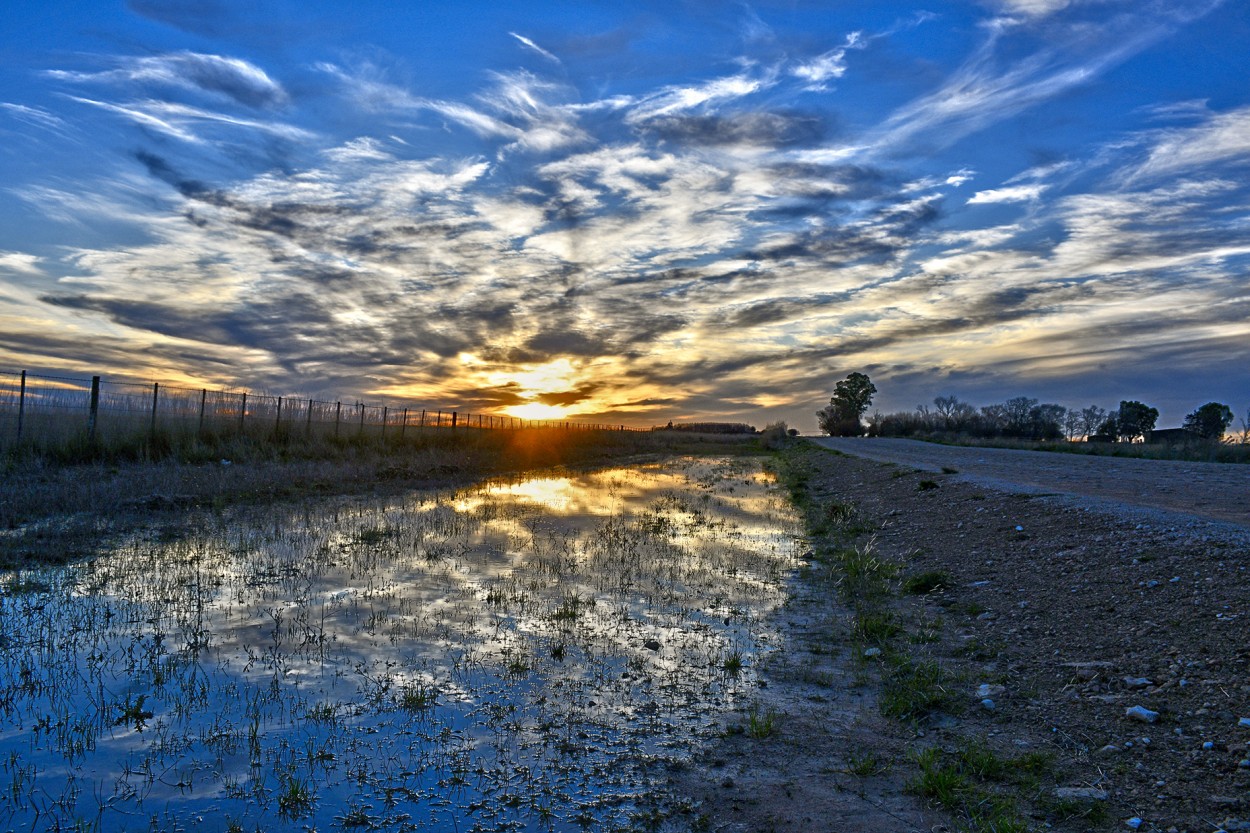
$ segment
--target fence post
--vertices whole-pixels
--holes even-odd
[[[405,432],[408,419],[408,408],[404,408],[403,415],[403,420],[401,424],[401,431],[400,436],[401,440],[403,439]]]
[[[436,424],[435,422],[435,427],[442,427],[442,412],[440,409],[437,413]]]
[[[17,427],[17,441],[20,443],[22,437],[24,417],[24,405],[26,386],[26,376],[27,372],[23,370],[20,377],[19,399],[19,403]]]
[[[239,430],[242,434],[244,427],[244,422],[246,413],[247,393],[243,392],[241,395],[241,404],[239,420]]]
[[[389,407],[384,405],[383,411],[381,431],[381,436],[384,440],[385,436],[385,432],[387,425]]]
[[[90,396],[88,434],[90,440],[94,442],[96,431],[99,405],[100,387],[100,376],[92,376],[92,384]]]
[[[336,438],[339,436],[340,421],[341,413],[341,401],[337,401],[336,403],[335,430],[334,434]]]
[[[277,404],[277,410],[275,422],[275,436],[280,432],[281,415],[283,401],[283,397],[278,397]]]
[[[150,435],[154,440],[156,432],[157,412],[159,392],[159,383],[154,382],[153,387],[153,392],[151,416],[150,427]]]
[[[360,409],[360,414],[358,432],[358,436],[362,436],[363,432],[365,416],[365,408],[364,403],[357,402]]]
[[[311,428],[312,414],[314,401],[310,398],[308,402],[306,418],[306,438],[311,436]]]
[[[458,418],[458,412],[452,412],[452,427],[454,430],[457,426]]]
[[[203,426],[206,407],[206,396],[207,392],[206,389],[202,389],[201,401],[200,406],[197,433],[202,434],[203,430]]]
[[[419,428],[424,428],[425,426],[426,415],[426,411],[422,408],[419,424]]]

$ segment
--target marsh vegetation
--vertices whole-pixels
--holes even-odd
[[[66,566],[9,572],[0,587],[0,825],[30,830],[317,829],[376,830],[537,830],[629,828],[683,810],[660,789],[671,769],[683,767],[701,738],[724,732],[720,717],[730,708],[748,707],[760,657],[778,642],[767,615],[786,598],[786,581],[798,562],[797,521],[755,459],[690,459],[582,474],[559,472],[495,481],[457,490],[330,498],[275,505],[193,509],[180,519],[132,532],[92,559]]]

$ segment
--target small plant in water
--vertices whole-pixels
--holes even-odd
[[[757,707],[753,707],[747,715],[746,735],[756,739],[763,739],[773,735],[777,727],[778,714],[771,709],[761,712]]]
[[[308,814],[312,807],[313,799],[309,786],[293,776],[285,775],[282,779],[283,783],[278,798],[279,815],[287,819],[298,819]]]
[[[743,667],[743,658],[741,652],[735,649],[724,657],[722,664],[722,669],[727,673],[737,675]]]

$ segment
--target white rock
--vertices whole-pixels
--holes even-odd
[[[986,698],[981,700],[981,706],[987,710],[992,711],[996,709],[996,705],[994,701],[990,698]]]
[[[1153,685],[1152,680],[1144,677],[1124,677],[1123,682],[1129,689],[1138,689],[1147,687]]]
[[[1159,713],[1138,705],[1130,707],[1125,710],[1125,716],[1131,719],[1152,724],[1156,722],[1159,717]]]
[[[1140,828],[1144,822],[1140,817],[1133,817],[1125,821],[1126,826],[1135,830]]]
[[[863,650],[863,657],[875,657],[881,655],[881,649],[878,647],[871,647]]]
[[[1250,728],[1250,717],[1244,717],[1239,719],[1239,726]]]

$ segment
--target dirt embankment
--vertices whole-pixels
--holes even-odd
[[[757,704],[682,783],[699,801],[708,830],[868,831],[946,830],[1116,830],[1181,831],[1250,830],[1250,645],[1250,548],[1237,528],[1179,515],[1118,511],[1105,502],[1094,509],[1070,498],[994,490],[953,473],[943,474],[825,452],[809,445],[789,457],[790,476],[817,527],[814,562],[786,615],[790,641],[771,658]],[[898,568],[882,598],[868,606],[845,593],[847,561],[831,555],[851,544]],[[899,670],[939,670],[913,708],[897,708]]]

